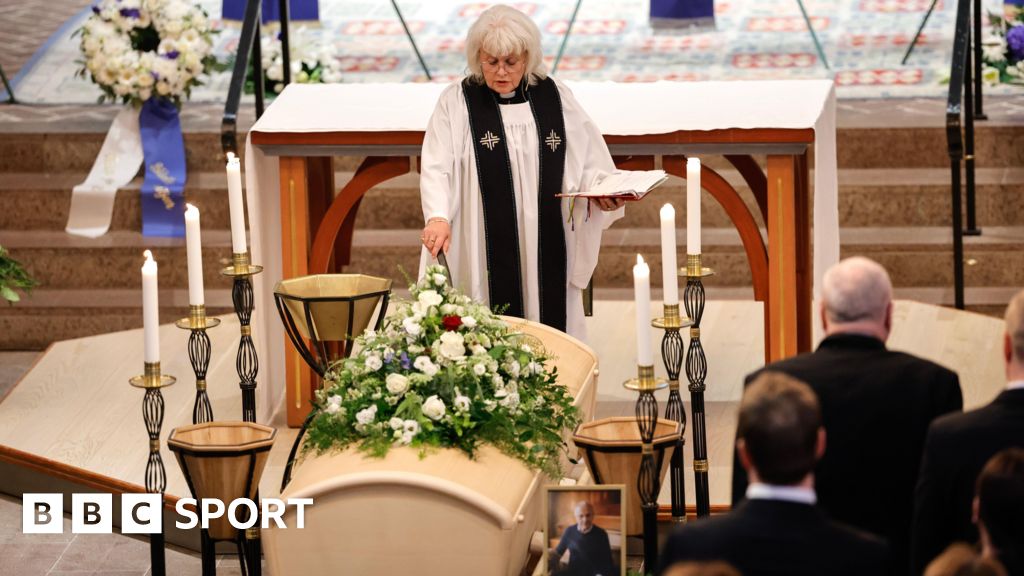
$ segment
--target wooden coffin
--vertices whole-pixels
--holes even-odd
[[[368,575],[415,574],[419,576],[461,574],[512,576],[519,574],[528,558],[529,543],[534,533],[542,528],[543,486],[552,480],[486,445],[473,461],[457,450],[441,450],[421,458],[417,449],[396,447],[383,459],[368,458],[353,449],[325,455],[308,455],[297,464],[283,498],[313,498],[314,504],[305,508],[305,529],[295,529],[295,507],[289,507],[284,519],[287,528],[272,527],[263,531],[264,554],[272,574],[333,575],[338,573]],[[539,338],[558,369],[559,380],[574,394],[584,422],[592,419],[596,393],[597,360],[592,350],[580,341],[550,327],[509,317],[515,330]]]

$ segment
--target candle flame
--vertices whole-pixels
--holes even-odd
[[[637,255],[637,263],[638,265],[646,263],[645,262],[643,258],[642,255],[638,254]]]
[[[186,203],[186,213],[194,213],[198,212],[198,210],[196,206],[190,203]]]
[[[144,256],[148,262],[153,260],[152,252],[149,250],[145,250],[144,252]]]
[[[663,219],[671,218],[675,218],[675,212],[674,207],[671,203],[667,203],[663,205],[660,211],[660,214]]]

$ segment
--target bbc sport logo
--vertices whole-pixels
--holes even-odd
[[[252,528],[259,519],[262,529],[267,529],[272,521],[277,528],[288,528],[283,518],[289,506],[295,507],[294,528],[303,529],[305,508],[313,505],[313,498],[262,498],[258,504],[251,499],[243,498],[236,499],[227,504],[218,499],[202,499],[198,504],[194,498],[181,498],[176,502],[175,511],[186,520],[175,521],[176,528],[186,530],[200,526],[207,529],[211,520],[226,517],[234,528],[241,530]],[[162,532],[163,520],[162,496],[158,494],[126,494],[120,496],[120,531],[124,534],[153,534]],[[72,523],[71,532],[77,534],[112,533],[114,509],[112,494],[94,493],[74,493],[72,497],[71,516]],[[64,495],[59,493],[25,493],[23,497],[23,534],[60,534],[64,531],[63,513]]]

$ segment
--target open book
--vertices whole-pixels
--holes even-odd
[[[619,170],[606,176],[589,189],[576,192],[559,195],[561,197],[580,198],[619,198],[629,200],[638,200],[668,179],[664,170],[633,171]]]

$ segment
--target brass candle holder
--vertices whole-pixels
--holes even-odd
[[[242,394],[242,421],[256,423],[256,399],[255,392],[259,364],[255,346],[252,339],[251,317],[254,306],[254,296],[252,282],[252,276],[262,272],[264,267],[251,264],[249,252],[233,253],[232,266],[222,269],[221,274],[233,278],[232,299],[234,309],[239,320],[241,337],[236,358],[236,369],[240,379],[239,384]],[[253,576],[261,576],[261,544],[258,517],[256,524],[245,532],[245,552],[250,561],[248,575]],[[260,500],[257,492],[256,501]]]
[[[692,321],[690,328],[690,343],[686,353],[685,370],[688,381],[691,398],[691,406],[694,459],[693,463],[697,514],[698,518],[710,516],[710,511],[706,427],[704,403],[705,380],[707,375],[707,360],[701,344],[700,333],[700,325],[705,305],[705,290],[703,284],[703,278],[714,275],[714,270],[702,266],[701,254],[688,254],[686,268],[679,273],[685,273],[687,281],[683,296],[683,302],[687,315]]]
[[[188,352],[190,361],[196,380],[196,395],[193,410],[192,423],[196,424],[214,421],[214,417],[208,395],[206,378],[212,351],[211,343],[206,331],[219,325],[220,318],[207,318],[205,305],[190,305],[188,317],[178,320],[175,324],[178,328],[190,331],[188,343]]]
[[[641,464],[637,479],[637,485],[643,515],[644,565],[648,571],[657,565],[657,512],[658,508],[657,497],[660,490],[660,474],[655,460],[653,442],[658,413],[657,401],[654,395],[654,391],[668,387],[668,382],[663,378],[655,378],[653,365],[638,365],[638,377],[626,381],[623,387],[640,393],[635,408],[635,414],[642,444]]]
[[[174,376],[161,374],[160,362],[145,362],[144,373],[130,378],[129,382],[131,386],[145,390],[143,401],[143,417],[149,441],[149,452],[146,466],[144,486],[147,492],[161,495],[161,501],[166,487],[166,473],[160,451],[160,435],[164,414],[164,402],[161,389],[172,385],[177,381]],[[165,539],[161,525],[160,532],[150,535],[151,568],[153,576],[164,576],[166,571],[165,566]]]
[[[684,452],[686,424],[686,415],[679,391],[679,377],[682,367],[684,345],[680,330],[693,324],[690,319],[682,317],[678,304],[663,304],[664,317],[652,320],[652,326],[664,331],[661,347],[663,361],[668,375],[669,396],[665,415],[666,419],[678,422],[681,426],[681,433],[671,458],[669,475],[671,490],[671,513],[674,522],[681,523],[686,521]]]

